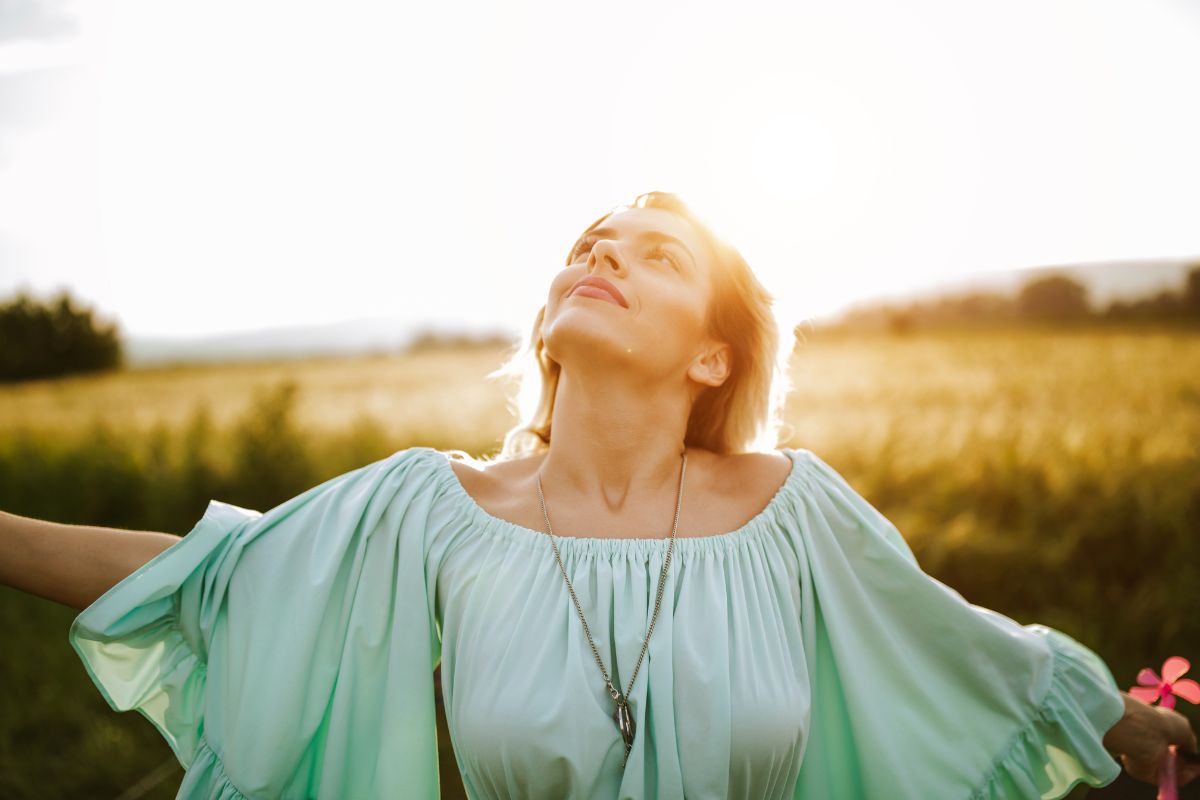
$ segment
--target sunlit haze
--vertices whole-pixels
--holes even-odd
[[[1200,5],[1184,0],[970,3],[933,0],[818,3],[534,3],[422,4],[213,2],[198,4],[93,1],[25,6],[0,22],[0,293],[68,287],[134,335],[192,335],[367,317],[388,317],[464,328],[526,330],[578,232],[608,209],[650,190],[677,192],[751,263],[789,321],[827,314],[853,301],[970,273],[1096,261],[1200,255],[1200,105],[1194,101],[1200,68]]]

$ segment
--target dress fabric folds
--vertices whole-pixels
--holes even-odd
[[[1121,693],[1103,660],[1073,637],[1039,624],[1025,625],[975,604],[922,571],[899,531],[812,450],[784,448],[792,469],[765,508],[735,532],[677,539],[658,619],[629,701],[637,730],[628,761],[605,686],[545,533],[490,515],[466,492],[443,451],[415,446],[329,480],[263,513],[213,500],[191,532],[107,591],[74,620],[67,638],[113,710],[137,710],[159,729],[185,769],[180,798],[438,798],[438,758],[453,758],[472,800],[499,798],[907,798],[961,800],[1062,797],[1076,785],[1107,786],[1121,771],[1100,740],[1124,713]],[[625,689],[648,627],[668,540],[650,531],[635,539],[556,537],[560,553],[612,681]],[[454,752],[438,752],[433,670],[438,664]]]

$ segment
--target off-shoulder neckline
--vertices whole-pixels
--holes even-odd
[[[701,536],[675,537],[675,551],[699,549],[720,549],[743,542],[767,526],[767,522],[776,515],[779,505],[800,480],[803,462],[807,462],[810,452],[807,448],[784,448],[775,449],[791,460],[792,464],[787,476],[764,507],[736,530]],[[451,465],[449,456],[446,452],[429,447],[418,448],[434,459],[435,471],[446,489],[474,522],[489,530],[528,544],[546,545],[548,533],[529,528],[492,514],[482,507],[465,488]],[[665,550],[670,542],[670,537],[589,537],[556,535],[555,540],[561,550],[572,550],[638,552]]]

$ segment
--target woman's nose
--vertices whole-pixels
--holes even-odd
[[[610,268],[619,274],[625,273],[625,262],[616,243],[608,239],[603,239],[593,244],[592,255],[596,263],[606,269]]]

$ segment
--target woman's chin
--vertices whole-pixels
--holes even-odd
[[[633,340],[623,331],[611,324],[595,324],[591,321],[575,320],[560,315],[552,327],[546,329],[543,334],[548,352],[553,352],[556,361],[563,365],[610,359],[628,361],[630,356],[645,352],[644,344]]]

